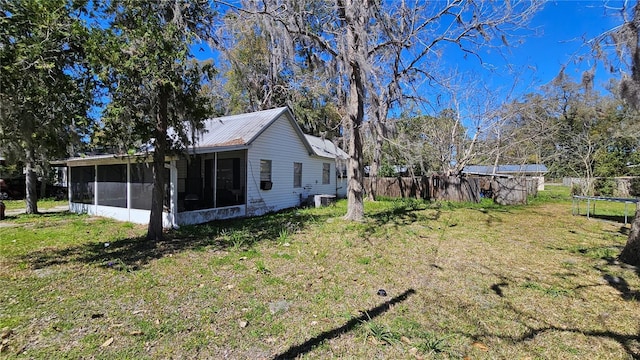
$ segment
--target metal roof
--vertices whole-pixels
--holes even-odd
[[[331,141],[327,139],[305,134],[304,136],[311,146],[314,152],[318,156],[343,159],[347,159],[348,157],[347,153],[345,152]]]
[[[249,145],[254,140],[270,125],[283,114],[291,115],[287,107],[282,107],[273,109],[243,114],[208,119],[203,122],[203,130],[198,132],[196,139],[196,144],[191,147],[195,150],[201,148],[240,147]],[[289,116],[289,120],[292,121],[292,116]]]
[[[522,174],[541,173],[545,173],[549,171],[546,166],[542,164],[523,164],[521,165],[498,165],[495,170],[495,174]],[[462,173],[486,174],[494,174],[494,166],[490,165],[468,165],[464,167]]]
[[[318,156],[333,158],[337,157],[347,158],[347,154],[335,146],[331,141],[304,134],[296,122],[288,106],[273,109],[209,119],[203,121],[203,130],[197,132],[195,144],[189,147],[189,153],[204,153],[214,151],[224,151],[247,148],[256,138],[281,116],[285,116],[310,154],[314,154]],[[95,160],[110,160],[118,157],[112,154],[105,154],[67,159],[66,162],[81,162]],[[153,150],[153,146],[149,146],[145,152],[136,155],[146,155]],[[168,133],[172,136],[172,128]]]

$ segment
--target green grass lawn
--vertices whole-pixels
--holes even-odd
[[[347,206],[343,200],[331,207],[293,210],[257,218],[190,226],[168,233],[165,242],[144,243],[145,226],[67,213],[15,216],[0,224],[0,326],[3,338],[1,358],[85,358],[110,359],[219,358],[249,359],[284,358],[491,359],[627,359],[640,356],[640,271],[615,262],[629,229],[616,222],[605,222],[571,215],[571,200],[559,189],[549,189],[527,206],[503,207],[487,202],[479,204],[426,203],[406,200],[366,202],[366,221],[358,223],[341,220]]]
[[[68,200],[58,200],[50,199],[44,198],[46,199],[39,199],[37,204],[39,210],[50,209],[59,206],[64,206],[69,204]],[[4,205],[5,203],[6,210],[14,210],[25,209],[25,200],[3,200]]]

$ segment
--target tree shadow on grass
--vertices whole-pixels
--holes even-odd
[[[275,241],[285,239],[295,232],[303,229],[311,224],[324,221],[329,215],[318,216],[311,213],[294,209],[278,213],[267,214],[261,217],[246,219],[222,220],[199,225],[186,226],[165,233],[165,239],[160,241],[148,241],[143,237],[128,238],[112,240],[108,242],[89,242],[64,248],[45,248],[30,252],[21,257],[22,261],[30,264],[32,268],[40,268],[73,262],[98,265],[119,270],[134,271],[154,260],[185,251],[210,249],[221,250],[230,248],[239,249],[246,249],[259,242],[268,241]]]
[[[615,246],[606,246],[580,247],[570,251],[590,258],[603,260],[607,263],[602,265],[597,265],[593,267],[602,274],[602,279],[607,282],[607,284],[619,292],[622,299],[629,301],[636,301],[640,302],[640,290],[632,290],[629,286],[628,282],[621,276],[617,276],[611,275],[611,268],[618,270],[622,268],[629,268],[639,275],[638,268],[629,266],[618,261],[616,257],[622,250],[622,246],[617,245]]]
[[[595,266],[593,267],[602,274],[602,278],[607,282],[607,284],[619,292],[621,298],[627,301],[633,301],[640,302],[640,290],[632,290],[624,277],[620,276],[611,275],[609,268],[619,269],[623,267],[628,267],[628,265],[622,263],[613,257],[602,257],[603,260],[607,261],[607,264],[603,266]],[[636,272],[634,273],[638,274],[638,267],[630,267]]]
[[[423,201],[412,199],[397,199],[392,202],[392,206],[388,209],[372,213],[367,215],[368,218],[373,220],[377,225],[382,225],[391,223],[398,226],[407,225],[416,222],[437,219],[440,215],[440,211],[436,209],[435,218],[420,213],[421,211],[429,209]]]
[[[533,340],[537,337],[548,332],[559,332],[580,334],[584,336],[610,339],[618,343],[631,358],[640,360],[640,327],[637,334],[626,334],[608,330],[599,331],[595,330],[561,326],[554,325],[548,320],[539,316],[535,313],[519,309],[511,302],[509,296],[504,291],[508,286],[522,282],[518,279],[513,279],[489,268],[485,267],[492,274],[502,282],[493,284],[489,287],[496,295],[502,299],[501,306],[503,306],[513,314],[512,319],[527,329],[519,335],[507,335],[497,334],[487,331],[476,333],[461,332],[461,334],[469,337],[475,341],[482,341],[486,337],[495,337],[515,343],[526,342]],[[586,287],[607,286],[601,283],[595,283],[590,285],[582,285],[578,286],[573,290]],[[535,326],[530,324],[530,320],[532,324],[541,324]]]
[[[608,330],[604,331],[586,331],[575,328],[562,328],[551,326],[536,328],[530,328],[525,334],[518,338],[514,338],[513,341],[520,342],[529,341],[546,332],[551,331],[580,334],[585,336],[594,337],[605,338],[613,340],[620,344],[628,355],[633,359],[640,359],[640,353],[634,349],[635,345],[640,339],[640,334],[630,335],[622,334]]]
[[[395,304],[405,301],[409,296],[414,294],[415,290],[410,288],[401,294],[375,307],[363,312],[361,316],[351,319],[343,325],[337,328],[323,332],[317,336],[312,338],[301,344],[293,346],[282,353],[273,357],[274,360],[293,359],[310,352],[317,346],[328,340],[338,337],[352,330],[360,324],[364,323],[371,320],[376,317],[381,315],[389,310]]]

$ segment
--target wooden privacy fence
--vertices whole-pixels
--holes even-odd
[[[433,175],[429,177],[428,184],[429,193],[426,199],[440,201],[448,201],[463,202],[467,201],[472,202],[479,202],[481,197],[480,188],[480,178],[463,177],[439,175]]]
[[[416,177],[415,179],[410,177],[384,177],[382,178],[377,178],[377,189],[376,196],[379,196],[395,198],[406,198],[410,197],[426,199],[425,193],[428,180],[428,177]],[[371,182],[372,178],[366,177],[364,180],[364,185],[367,193],[371,193]]]
[[[507,205],[526,204],[527,195],[537,195],[537,181],[524,178],[502,178],[433,175],[413,178],[409,177],[385,178],[378,178],[376,196],[381,196],[394,198],[405,197],[413,197],[427,200],[465,202],[479,202],[483,196],[491,198],[497,203]],[[371,178],[364,178],[364,184],[367,192],[371,192]]]

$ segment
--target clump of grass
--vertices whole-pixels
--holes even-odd
[[[288,228],[284,227],[280,229],[278,236],[278,243],[281,245],[288,244],[290,236]]]
[[[360,320],[360,328],[362,332],[365,339],[366,340],[370,338],[381,344],[387,344],[392,345],[398,343],[400,336],[391,331],[387,326],[371,320],[371,319],[367,313],[368,320]]]
[[[619,253],[618,249],[607,246],[603,247],[602,246],[594,247],[581,246],[576,246],[569,248],[570,252],[580,254],[586,257],[593,259],[611,259],[617,257]]]
[[[243,228],[244,229],[224,229],[220,232],[220,236],[226,244],[235,251],[239,251],[245,249],[252,243],[252,239],[250,234],[247,230]]]
[[[549,296],[554,297],[568,296],[572,294],[571,290],[564,289],[554,286],[546,287],[533,281],[528,281],[522,284],[522,288],[531,289],[537,291]]]
[[[256,271],[261,274],[267,274],[271,273],[271,272],[264,263],[263,261],[259,260],[255,262],[256,270]]]
[[[434,354],[445,353],[450,350],[450,346],[448,342],[448,337],[440,337],[433,333],[427,332],[421,335],[421,337],[419,341],[416,346],[419,351],[424,354]]]

